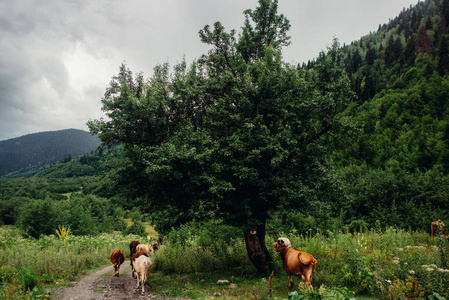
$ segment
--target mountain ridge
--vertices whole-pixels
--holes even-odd
[[[37,168],[56,163],[95,151],[100,144],[99,140],[96,136],[92,136],[89,132],[77,129],[63,129],[65,130],[49,131],[34,133],[2,141],[0,141],[0,176],[4,176],[9,173],[18,171],[25,172],[32,168]]]

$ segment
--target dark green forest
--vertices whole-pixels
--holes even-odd
[[[391,21],[348,45],[340,45],[337,39],[314,60],[296,65],[282,62],[282,49],[290,44],[288,16],[277,15],[277,1],[261,1],[257,9],[244,11],[246,19],[239,35],[235,30],[228,31],[218,22],[199,31],[200,40],[211,47],[210,51],[189,66],[184,61],[173,67],[165,64],[155,67],[153,76],[147,79],[140,73],[134,74],[124,63],[112,80],[101,101],[110,121],[99,120],[89,121],[89,128],[103,143],[102,150],[45,169],[29,178],[0,179],[0,224],[16,224],[33,237],[53,232],[59,224],[70,225],[74,234],[92,234],[123,228],[124,211],[138,210],[162,234],[191,221],[220,220],[245,232],[256,256],[264,257],[265,234],[276,235],[294,230],[301,234],[334,231],[350,232],[392,226],[400,229],[429,231],[431,222],[439,219],[449,224],[449,0],[426,0],[403,10]],[[262,271],[266,258],[253,262]],[[249,232],[257,228],[257,237],[249,236]],[[40,217],[34,221],[31,215]]]

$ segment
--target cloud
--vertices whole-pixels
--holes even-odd
[[[239,30],[244,21],[243,10],[257,7],[258,0],[234,0],[222,1],[200,0],[135,0],[131,1],[107,0],[86,1],[82,0],[48,0],[44,1],[20,0],[2,0],[0,4],[0,102],[0,140],[11,138],[34,132],[74,128],[87,130],[86,121],[102,116],[100,101],[112,76],[118,73],[120,64],[125,62],[134,73],[143,72],[145,77],[151,77],[155,64],[169,62],[172,66],[185,58],[188,63],[205,53],[210,48],[199,40],[198,31],[206,25],[220,21],[228,31],[235,29]],[[404,6],[408,7],[411,3],[416,4],[417,0],[281,0],[278,8],[291,22],[292,45],[284,50],[285,61],[302,62],[317,56],[319,52],[332,42],[334,36],[347,43],[357,39],[397,15]]]

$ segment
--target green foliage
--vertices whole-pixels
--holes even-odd
[[[29,266],[26,266],[21,269],[18,275],[19,282],[23,287],[26,291],[30,291],[34,289],[38,284],[39,283],[39,279],[34,268]]]
[[[333,178],[325,156],[327,147],[334,146],[330,133],[342,129],[350,117],[339,116],[353,98],[347,75],[336,66],[337,40],[327,52],[321,53],[313,72],[302,72],[282,62],[280,48],[288,44],[287,31],[290,25],[285,17],[277,14],[277,1],[260,1],[258,9],[246,11],[244,34],[236,40],[235,31],[227,33],[218,21],[212,31],[208,25],[200,33],[202,41],[212,46],[212,50],[188,68],[184,62],[176,66],[172,75],[167,64],[156,67],[153,76],[146,84],[142,75],[133,76],[132,72],[122,65],[119,74],[114,77],[102,100],[103,109],[111,120],[97,120],[89,122],[89,128],[106,144],[122,143],[123,154],[115,172],[119,184],[126,189],[126,195],[135,199],[141,197],[149,204],[145,211],[153,212],[152,219],[157,229],[162,232],[191,220],[202,220],[217,217],[247,230],[249,225],[264,224],[271,210],[275,210],[281,205],[296,205],[303,202],[306,209],[321,209],[315,203],[328,196],[338,205],[338,182]],[[263,24],[264,21],[271,22],[267,31]]]
[[[343,288],[335,287],[329,288],[323,285],[318,289],[312,287],[302,286],[299,291],[288,292],[288,300],[298,300],[327,299],[350,300],[354,300],[355,298],[352,292],[350,292],[347,288]]]
[[[17,222],[20,228],[28,235],[34,238],[39,238],[40,235],[49,235],[54,233],[59,223],[59,217],[60,213],[58,208],[51,199],[48,198],[44,200],[38,200],[31,202],[24,207],[21,213]]]
[[[2,265],[0,268],[0,283],[3,284],[12,283],[14,278],[15,274],[17,274],[17,271],[15,267],[8,265]]]
[[[155,268],[166,273],[203,272],[217,269],[231,269],[236,266],[245,267],[249,266],[244,243],[242,240],[243,232],[237,228],[232,226],[226,225],[221,221],[215,220],[199,223],[193,222],[183,225],[178,230],[173,229],[164,240],[163,247],[156,252],[155,257]],[[179,256],[183,257],[184,263],[179,265]]]
[[[54,235],[42,236],[38,239],[30,238],[23,238],[19,230],[10,226],[1,226],[0,231],[0,299],[21,299],[33,295],[37,299],[48,294],[44,288],[43,283],[50,284],[64,283],[75,279],[87,270],[110,264],[109,257],[113,250],[118,249],[125,251],[129,248],[129,241],[139,238],[133,235],[124,236],[120,234],[104,234],[94,237],[70,235],[64,243]]]
[[[137,235],[143,237],[147,235],[145,226],[143,224],[140,220],[134,220],[133,223],[124,230],[123,229],[123,234],[125,235],[132,234]]]

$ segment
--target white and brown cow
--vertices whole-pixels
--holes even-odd
[[[153,264],[151,258],[147,256],[144,252],[140,251],[136,252],[131,259],[132,266],[135,271],[137,275],[137,284],[136,288],[138,289],[140,285],[141,287],[141,294],[143,295],[145,294],[145,290],[144,288],[146,283]]]
[[[283,270],[287,273],[288,279],[288,285],[290,288],[293,284],[292,275],[301,276],[304,283],[311,285],[312,280],[315,270],[317,266],[317,260],[310,254],[306,252],[301,251],[292,247],[289,239],[285,238],[281,238],[274,244],[276,252],[279,252],[283,263]]]

